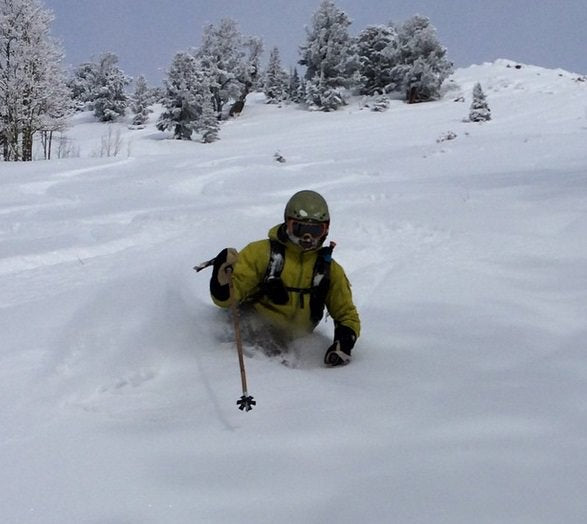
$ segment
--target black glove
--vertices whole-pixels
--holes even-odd
[[[226,273],[226,269],[234,264],[238,258],[238,252],[233,248],[226,248],[219,253],[215,259],[210,284],[210,290],[212,295],[218,300],[224,301],[229,299],[229,294],[228,277]]]
[[[239,256],[238,251],[234,248],[229,248],[224,249],[221,253],[223,256],[221,257],[219,253],[220,263],[217,269],[215,263],[216,276],[218,283],[222,286],[228,285],[229,281],[229,278],[227,273],[228,269],[232,269],[233,265],[237,262]]]
[[[263,284],[263,289],[264,293],[274,304],[279,305],[286,305],[289,301],[289,295],[287,290],[281,278],[277,278],[273,277],[266,280]]]
[[[357,337],[353,330],[343,325],[338,325],[335,329],[334,343],[329,347],[325,355],[324,360],[325,364],[331,366],[337,366],[349,363],[351,359],[350,355],[355,343]]]

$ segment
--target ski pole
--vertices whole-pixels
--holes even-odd
[[[216,257],[215,257],[211,259],[203,262],[193,267],[193,269],[197,272],[199,272],[204,269],[214,264]]]
[[[239,361],[243,396],[236,402],[240,410],[250,411],[256,403],[252,396],[249,395],[247,391],[247,385],[244,361],[244,355],[241,336],[240,327],[239,311],[237,302],[234,291],[234,286],[232,276],[232,267],[228,267],[226,271],[228,275],[229,285],[230,308],[232,315],[235,333],[235,338]]]

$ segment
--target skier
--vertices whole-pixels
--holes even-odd
[[[326,365],[335,366],[349,363],[351,352],[360,333],[360,320],[353,301],[349,282],[342,267],[332,259],[333,244],[323,247],[329,229],[330,217],[327,203],[321,195],[313,191],[303,190],[293,195],[287,203],[284,214],[284,222],[271,228],[266,239],[249,243],[239,254],[235,248],[224,248],[214,260],[214,268],[210,283],[211,298],[216,305],[227,308],[230,304],[229,276],[227,269],[231,271],[235,297],[238,302],[251,308],[255,317],[261,320],[264,329],[290,339],[312,332],[322,318],[325,306],[334,321],[334,342],[326,351],[324,361]]]

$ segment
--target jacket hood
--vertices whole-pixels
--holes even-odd
[[[285,230],[285,224],[281,223],[272,227],[268,232],[268,238],[272,240],[276,240],[283,244],[288,244],[289,239]]]

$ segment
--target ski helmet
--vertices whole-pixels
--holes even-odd
[[[305,250],[315,249],[321,246],[328,234],[330,219],[328,207],[324,198],[316,192],[308,190],[303,190],[293,195],[287,203],[284,214],[286,229],[289,239],[294,243],[300,246]]]
[[[294,194],[287,203],[285,210],[285,220],[292,218],[301,221],[330,222],[328,206],[324,198],[317,192],[309,190],[303,190]]]

